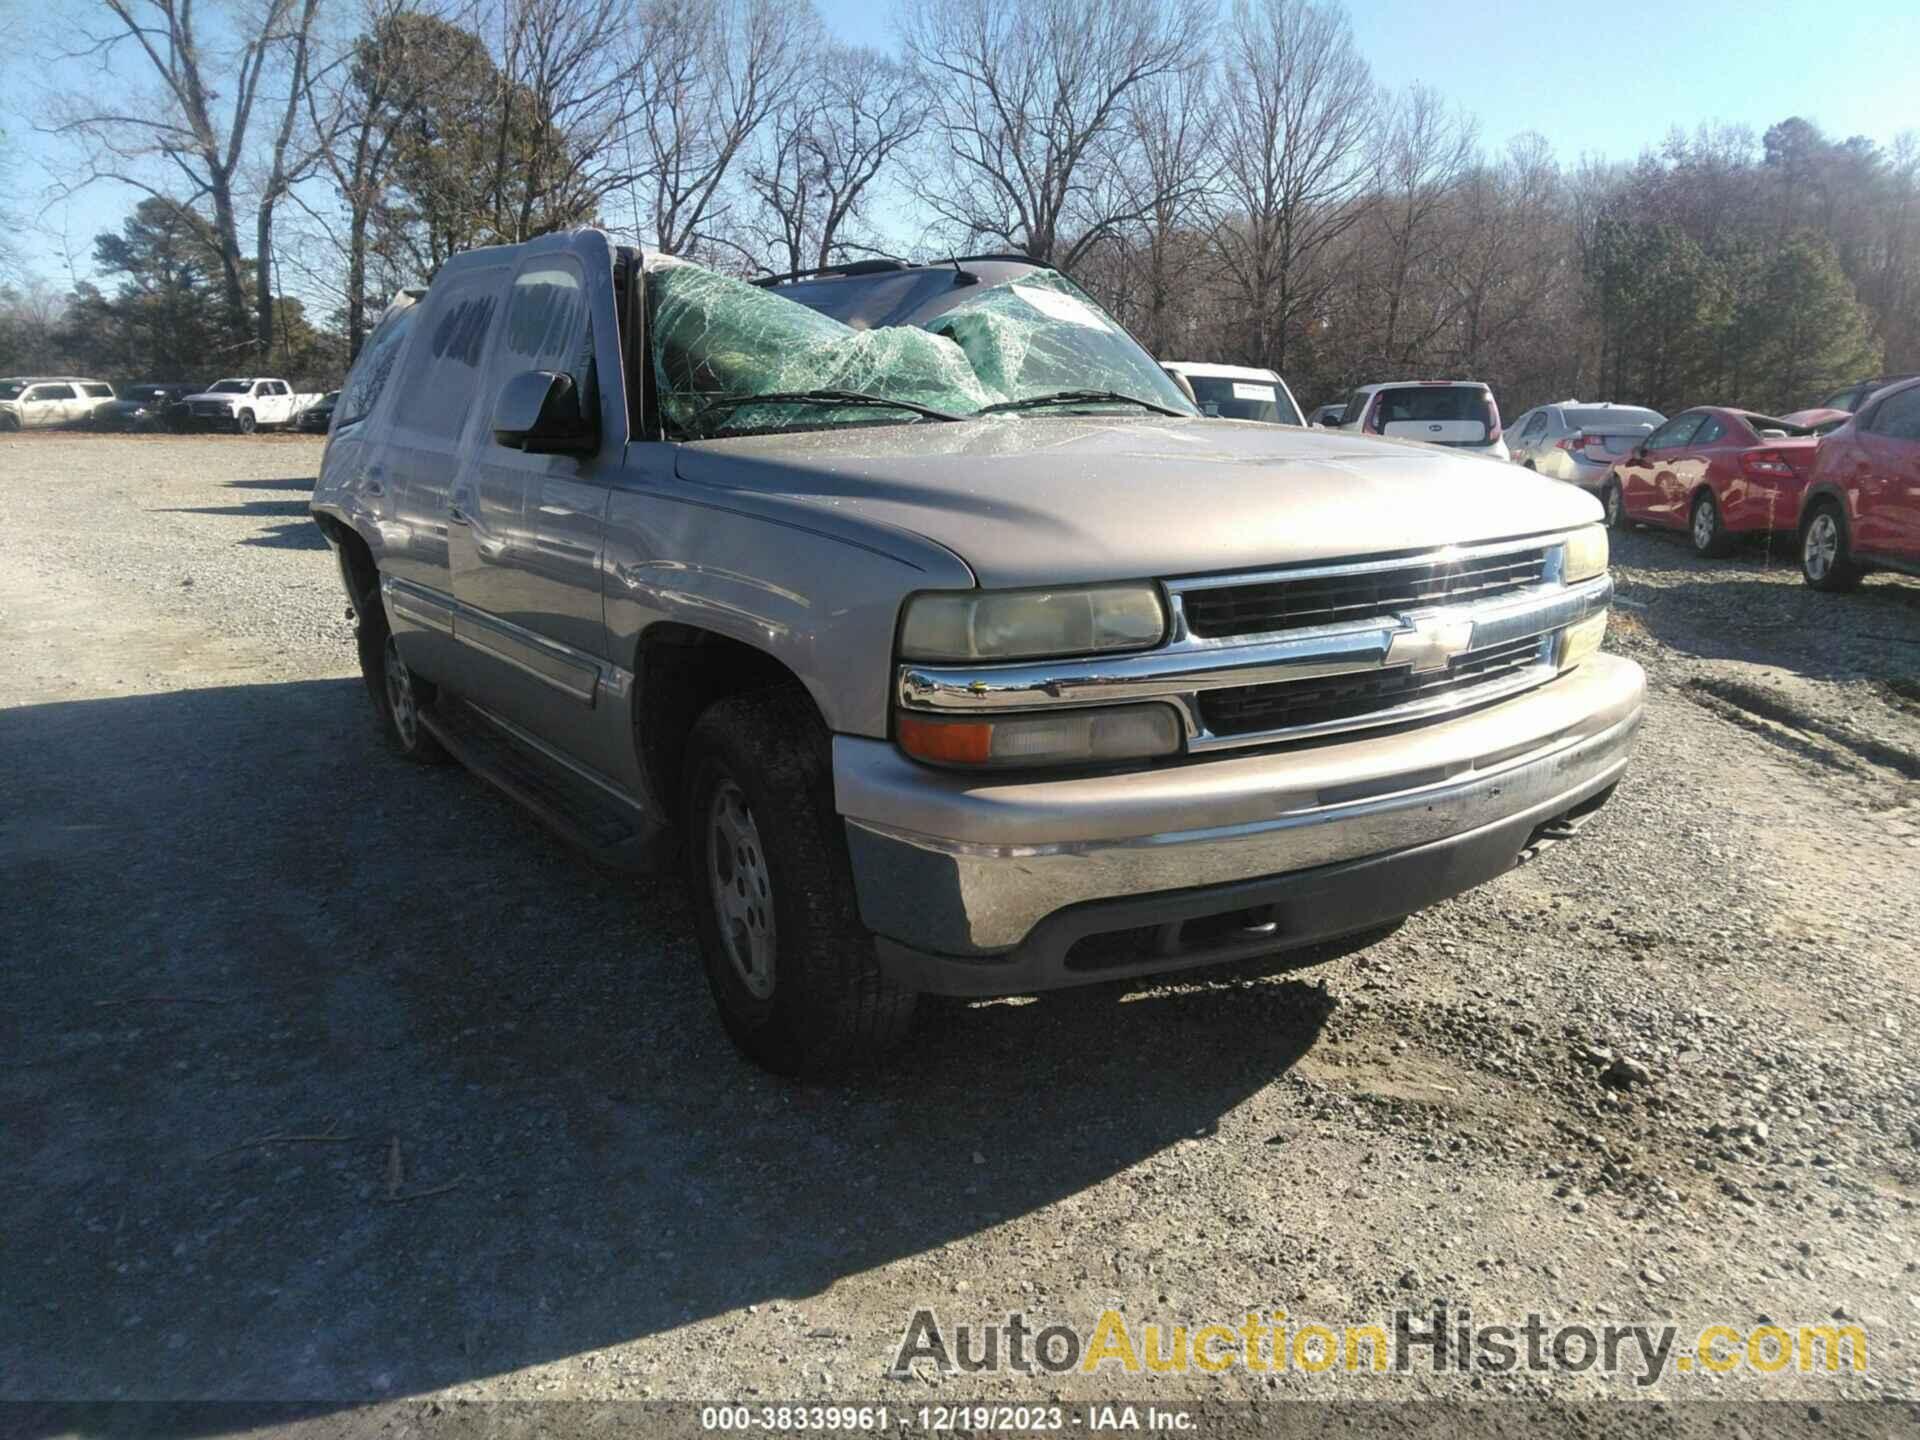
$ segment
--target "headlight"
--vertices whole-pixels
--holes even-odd
[[[1572,668],[1599,650],[1603,642],[1609,613],[1602,611],[1566,628],[1561,635],[1558,648],[1558,670],[1565,671]]]
[[[1059,710],[1055,713],[1011,715],[989,719],[931,717],[909,711],[897,712],[897,740],[903,752],[933,764],[974,768],[1019,767],[1101,764],[1178,754],[1181,742],[1179,719],[1172,707],[1158,703],[1126,706]]]
[[[1565,540],[1565,560],[1562,580],[1569,584],[1594,578],[1606,573],[1609,562],[1609,543],[1607,531],[1603,525],[1592,525],[1568,534]]]
[[[1071,655],[1146,648],[1161,641],[1167,619],[1157,587],[1134,584],[1033,591],[931,593],[914,597],[907,606],[901,633],[902,658],[923,661],[986,661]]]

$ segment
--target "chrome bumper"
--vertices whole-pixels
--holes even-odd
[[[837,807],[845,819],[863,920],[880,935],[917,951],[962,959],[991,957],[1019,947],[1048,916],[1087,902],[1224,885],[1409,850],[1531,816],[1548,821],[1611,785],[1624,769],[1644,703],[1644,675],[1632,661],[1598,654],[1570,673],[1522,695],[1414,730],[1094,777],[1021,782],[949,774],[917,765],[885,742],[840,736],[833,741]],[[1426,899],[1396,910],[1391,894],[1381,896],[1383,919],[1407,913]],[[1505,862],[1526,842],[1524,826]]]

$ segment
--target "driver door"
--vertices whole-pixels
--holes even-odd
[[[1705,418],[1701,412],[1687,412],[1668,421],[1650,434],[1642,447],[1619,463],[1623,500],[1627,514],[1633,518],[1664,524],[1676,523],[1671,513],[1672,465],[1680,456]]]

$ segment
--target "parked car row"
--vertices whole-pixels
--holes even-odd
[[[222,428],[245,434],[264,427],[288,427],[323,433],[329,426],[335,392],[324,395],[295,392],[287,381],[275,378],[231,377],[205,385],[193,382],[141,381],[118,388],[106,382],[75,376],[19,376],[0,378],[0,431],[57,428],[97,428],[142,431]]]
[[[1671,417],[1640,407],[1570,400],[1535,408],[1516,422],[1510,443],[1514,462],[1600,495],[1611,527],[1645,525],[1683,532],[1700,556],[1724,556],[1742,534],[1783,533],[1797,537],[1806,583],[1823,590],[1849,588],[1876,568],[1920,575],[1920,376],[1885,376],[1851,385],[1826,397],[1821,405],[1777,417],[1729,406],[1698,405]]]

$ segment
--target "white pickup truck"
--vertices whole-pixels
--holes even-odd
[[[202,392],[185,397],[185,429],[228,428],[245,435],[260,428],[289,426],[300,412],[320,399],[320,393],[295,393],[286,381],[274,378],[222,378]]]

